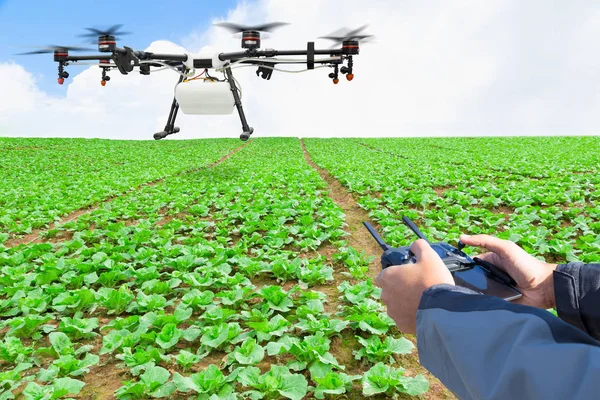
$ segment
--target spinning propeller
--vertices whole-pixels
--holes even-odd
[[[350,56],[359,54],[359,42],[366,42],[371,41],[374,36],[362,34],[362,31],[367,28],[368,24],[353,30],[349,30],[348,28],[343,28],[336,31],[327,36],[318,37],[335,42],[331,47],[332,49],[340,44],[343,45],[341,49],[342,53]],[[338,84],[339,80],[338,73],[345,74],[348,81],[352,81],[354,78],[352,57],[348,61],[348,66],[343,66],[338,70],[337,64],[334,68],[334,72],[329,74],[329,77],[332,78],[334,84]]]
[[[116,47],[116,41],[122,36],[131,34],[131,32],[124,32],[120,31],[122,24],[116,24],[106,29],[88,28],[84,28],[90,32],[79,35],[81,37],[88,39],[92,43],[98,43],[98,50],[101,52],[111,52],[115,51]]]
[[[31,55],[51,53],[61,53],[67,55],[70,50],[75,52],[80,51],[91,51],[92,49],[80,47],[70,46],[66,46],[49,45],[45,46],[32,46],[40,49],[32,51],[23,53],[14,54],[17,55]]]
[[[277,22],[267,23],[259,25],[245,25],[228,22],[223,22],[221,23],[216,23],[215,26],[219,26],[231,31],[233,33],[237,33],[249,31],[267,32],[271,32],[279,27],[290,24],[282,22]]]
[[[69,76],[68,72],[64,71],[64,67],[63,64],[67,59],[69,55],[69,51],[77,52],[78,51],[90,51],[91,49],[81,47],[69,46],[65,46],[49,45],[47,46],[39,46],[38,50],[22,53],[14,54],[17,55],[32,55],[53,53],[54,61],[59,62],[58,73],[58,82],[61,86],[64,82],[65,78],[68,78]]]
[[[214,25],[226,29],[235,34],[240,33],[242,34],[241,42],[242,48],[251,49],[256,49],[260,47],[261,32],[271,32],[280,27],[289,24],[282,22],[274,22],[251,26],[252,25],[243,25],[229,22],[215,23]]]
[[[368,25],[363,25],[362,27],[352,30],[345,28],[340,29],[326,36],[319,37],[319,38],[334,41],[332,48],[337,46],[342,43],[343,48],[346,44],[350,44],[358,46],[358,42],[361,42],[365,43],[371,41],[374,37],[374,35],[369,35],[361,34],[362,31],[368,27]]]
[[[111,36],[115,39],[120,39],[120,36],[127,35],[131,34],[131,32],[123,32],[119,31],[123,25],[121,24],[116,24],[106,29],[88,28],[84,28],[90,32],[79,35],[77,36],[91,39],[96,39],[103,36]],[[96,40],[92,40],[91,43],[96,43]]]

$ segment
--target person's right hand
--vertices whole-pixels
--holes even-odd
[[[476,257],[491,263],[505,271],[514,279],[523,296],[514,303],[522,304],[546,309],[555,307],[555,300],[553,278],[553,272],[558,264],[549,264],[535,258],[513,242],[486,235],[461,235],[460,239],[465,245],[482,247],[490,251]]]

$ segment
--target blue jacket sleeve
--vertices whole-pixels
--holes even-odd
[[[556,305],[558,316],[565,321],[583,330],[596,339],[600,339],[600,264],[586,264],[576,262],[559,265],[553,275],[556,301]]]
[[[600,389],[600,343],[585,332],[542,309],[511,303],[498,298],[482,295],[464,288],[452,285],[436,285],[424,292],[417,314],[417,345],[421,364],[442,381],[458,398],[465,399],[580,399],[598,398]]]

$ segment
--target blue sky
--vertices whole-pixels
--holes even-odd
[[[148,139],[165,125],[178,76],[169,70],[145,77],[138,74],[121,75],[112,70],[110,84],[101,87],[99,67],[69,67],[70,78],[60,87],[56,82],[56,66],[51,56],[13,57],[27,45],[77,45],[85,27],[121,25],[135,33],[119,44],[141,49],[153,46],[155,52],[183,52],[179,44],[194,52],[204,48],[207,52],[239,51],[239,40],[223,29],[209,29],[213,20],[228,20],[251,24],[274,20],[291,23],[263,43],[263,47],[303,49],[307,42],[343,26],[354,27],[369,24],[367,33],[376,35],[376,40],[361,47],[360,55],[355,58],[355,80],[334,85],[327,76],[330,71],[321,69],[300,74],[275,73],[270,81],[259,79],[252,68],[236,69],[235,76],[243,90],[243,103],[249,122],[255,129],[255,136],[401,136],[598,134],[600,123],[600,1],[573,2],[528,0],[525,7],[522,0],[465,0],[441,2],[437,0],[346,0],[342,2],[330,0],[203,0],[177,3],[177,8],[164,1],[117,1],[63,0],[59,2],[12,0],[0,0],[0,87],[5,96],[0,96],[0,136],[103,137],[121,139]],[[182,128],[176,139],[211,137],[237,137],[241,128],[237,113],[223,116],[179,115],[176,123]],[[317,46],[327,45],[317,39]]]
[[[0,48],[0,63],[11,61],[19,63],[38,78],[37,86],[49,94],[60,94],[66,90],[66,84],[63,88],[56,83],[56,64],[52,60],[52,55],[16,56],[12,55],[30,50],[19,46],[41,45],[75,45],[84,43],[77,35],[85,32],[84,27],[104,27],[116,24],[124,24],[124,30],[133,32],[119,43],[138,49],[146,48],[154,40],[165,39],[178,43],[192,32],[206,29],[214,18],[225,18],[227,11],[236,5],[237,0],[198,0],[174,3],[156,0],[105,0],[101,2],[89,0],[34,1],[10,0],[0,0],[0,38],[3,38]]]

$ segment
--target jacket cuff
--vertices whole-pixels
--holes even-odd
[[[579,300],[580,298],[580,286],[579,282],[580,270],[584,264],[580,262],[573,262],[566,264],[560,264],[553,273],[554,289],[557,313],[562,320],[585,331],[586,329],[581,316]]]
[[[419,310],[428,308],[427,305],[428,301],[444,293],[450,292],[454,292],[466,294],[481,295],[481,293],[472,290],[464,287],[455,285],[447,284],[438,284],[430,287],[423,292],[419,306]]]

